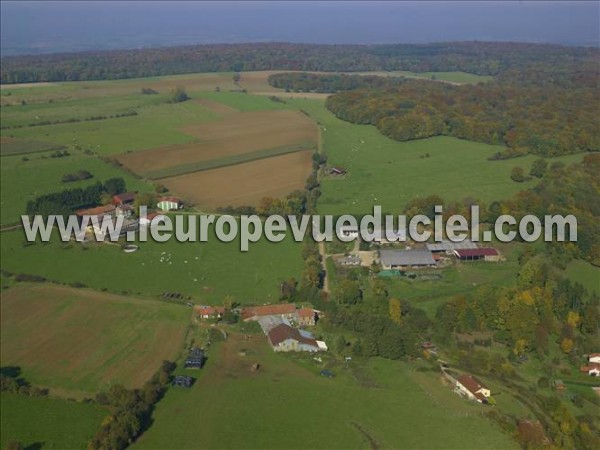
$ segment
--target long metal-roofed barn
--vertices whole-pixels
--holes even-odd
[[[380,250],[380,260],[382,267],[384,270],[412,267],[434,267],[436,263],[431,252],[425,249],[417,249],[413,250]]]
[[[434,253],[438,253],[442,252],[451,253],[457,250],[464,250],[477,249],[477,245],[473,242],[468,239],[460,242],[456,242],[444,240],[444,241],[437,243],[427,243],[426,246],[428,250]]]

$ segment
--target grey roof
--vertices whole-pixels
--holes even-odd
[[[469,249],[476,249],[477,245],[471,241],[467,239],[461,242],[444,241],[436,243],[427,243],[426,246],[428,250],[433,252],[448,251],[460,250]]]
[[[430,265],[436,265],[435,261],[430,251],[423,249],[419,249],[415,250],[380,250],[380,259],[383,266],[407,266]]]

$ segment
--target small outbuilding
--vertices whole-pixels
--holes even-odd
[[[168,211],[180,209],[182,208],[183,204],[182,200],[177,197],[171,196],[165,196],[158,199],[157,207],[163,211]]]
[[[496,262],[500,260],[500,256],[498,252],[493,248],[477,248],[475,249],[462,249],[454,250],[454,254],[459,260],[467,262],[473,261],[477,261]]]
[[[190,388],[193,384],[195,380],[192,377],[179,375],[175,376],[172,382],[172,386],[175,387],[179,387]]]

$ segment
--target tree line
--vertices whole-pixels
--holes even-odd
[[[260,70],[345,71],[391,71],[402,70],[419,72],[436,71],[462,71],[482,75],[493,75],[510,74],[512,70],[529,67],[533,70],[542,63],[545,69],[550,65],[558,70],[565,67],[578,66],[598,57],[598,49],[534,44],[487,42],[453,42],[430,44],[356,45],[326,45],[277,43],[215,44],[127,50],[95,51],[41,55],[26,55],[5,57],[1,59],[0,83],[98,80],[132,78],[198,72],[234,72]]]

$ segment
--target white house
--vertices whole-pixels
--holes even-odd
[[[588,356],[588,362],[593,363],[600,363],[600,353],[593,353],[589,355]]]

